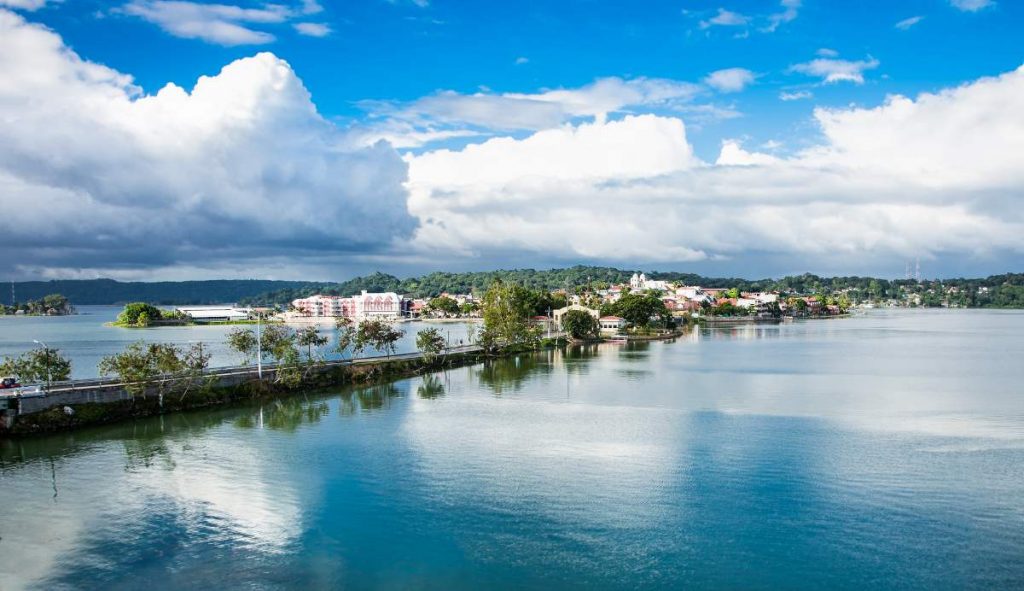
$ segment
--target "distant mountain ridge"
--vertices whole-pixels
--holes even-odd
[[[194,305],[238,302],[264,293],[287,289],[297,289],[320,284],[303,281],[241,280],[172,281],[156,282],[122,282],[110,279],[95,279],[91,280],[63,280],[14,282],[15,297],[18,301],[37,300],[49,294],[59,293],[65,296],[75,305],[94,305],[121,304],[134,301],[140,301],[164,305],[174,304],[183,305]],[[10,304],[10,283],[0,284],[0,301]]]

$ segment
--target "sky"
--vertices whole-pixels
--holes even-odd
[[[274,2],[157,0],[0,0],[0,202],[5,222],[0,277],[20,279],[110,277],[127,280],[242,278],[338,280],[377,270],[405,276],[427,272],[598,264],[641,270],[675,270],[753,278],[802,273],[898,277],[919,260],[923,277],[979,276],[1024,270],[1024,3],[1010,0],[792,0],[479,2],[443,0],[278,0]]]

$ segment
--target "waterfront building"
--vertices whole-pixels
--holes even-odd
[[[393,292],[375,293],[369,293],[363,289],[360,295],[349,297],[318,295],[297,299],[292,302],[293,307],[305,316],[316,317],[344,317],[356,319],[371,318],[379,318],[396,319],[401,317],[412,308],[412,303]]]
[[[604,316],[599,318],[600,330],[602,335],[612,335],[620,333],[627,327],[628,323],[625,319],[617,316]]]
[[[176,307],[175,310],[190,317],[194,322],[217,322],[245,320],[251,317],[252,312],[252,308],[239,308],[232,305],[220,305],[218,306],[188,306]]]

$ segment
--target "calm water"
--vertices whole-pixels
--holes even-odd
[[[626,347],[612,345],[527,356],[366,389],[337,391],[268,404],[188,414],[0,445],[0,589],[344,588],[355,589],[633,588],[1024,589],[1024,314],[1013,312],[875,312],[865,317],[701,332],[675,342]]]
[[[186,347],[191,343],[202,342],[212,355],[211,367],[231,366],[243,363],[243,359],[226,346],[226,336],[238,325],[165,327],[141,329],[103,326],[115,320],[123,306],[79,306],[77,315],[62,317],[28,317],[0,316],[0,357],[19,354],[35,347],[35,339],[59,350],[72,361],[72,378],[97,378],[97,365],[102,357],[120,352],[131,342],[138,341],[174,343]],[[467,323],[434,323],[408,322],[398,326],[407,333],[397,347],[398,353],[415,351],[415,333],[427,326],[438,328],[455,343],[467,338]],[[332,322],[321,325],[323,334],[333,339],[326,349],[334,348],[336,334]],[[374,351],[368,351],[363,355],[371,355]]]

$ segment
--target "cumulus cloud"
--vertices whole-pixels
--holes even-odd
[[[715,15],[699,22],[699,29],[706,30],[716,27],[738,28],[742,31],[733,36],[737,38],[745,38],[749,36],[749,27],[756,27],[761,33],[773,33],[782,25],[796,19],[803,0],[781,0],[778,11],[766,14],[747,15],[720,7]],[[692,14],[688,11],[683,12],[687,14]]]
[[[976,12],[995,5],[994,0],[950,0],[950,4],[954,7],[962,11],[972,12]]]
[[[922,16],[914,16],[902,20],[896,23],[895,28],[902,30],[907,30],[921,22],[925,18]]]
[[[858,84],[864,84],[864,72],[879,67],[879,61],[873,58],[857,61],[850,61],[841,59],[823,58],[818,58],[805,63],[797,64],[790,67],[790,71],[821,78],[827,84],[846,81]]]
[[[236,259],[250,265],[259,257],[288,256],[298,259],[309,253],[377,252],[388,249],[393,238],[408,235],[416,224],[406,211],[406,165],[388,144],[360,147],[317,112],[306,89],[287,63],[268,52],[232,62],[215,75],[201,77],[190,91],[170,83],[152,95],[135,86],[130,76],[83,59],[66,47],[59,36],[12,13],[0,10],[0,136],[0,204],[6,215],[5,263],[17,262],[27,267],[151,268],[181,264],[199,266]]]
[[[120,9],[122,13],[140,18],[156,25],[169,34],[188,39],[197,39],[210,43],[228,46],[265,44],[275,40],[275,36],[269,32],[255,28],[256,25],[275,25],[297,18],[322,12],[322,8],[316,0],[305,0],[295,7],[281,4],[265,4],[260,9],[224,4],[211,4],[182,0],[133,0]],[[302,34],[321,37],[331,32],[326,25],[313,23],[297,23],[294,28]]]
[[[707,85],[721,92],[729,93],[742,91],[748,85],[753,83],[756,77],[752,71],[744,68],[729,68],[713,72],[706,77],[704,81]]]
[[[803,259],[860,261],[872,257],[926,256],[946,252],[974,255],[1024,252],[1024,213],[1018,202],[1024,177],[1020,156],[1024,151],[1024,68],[1001,76],[913,99],[895,95],[876,108],[818,109],[814,115],[823,137],[821,144],[786,158],[745,150],[738,140],[725,141],[715,164],[699,161],[689,149],[684,123],[675,117],[643,116],[565,126],[520,139],[500,138],[459,150],[440,150],[409,157],[410,211],[422,220],[414,244],[425,252],[450,251],[461,255],[488,256],[522,252],[597,260],[670,262],[710,260],[770,252]]]

